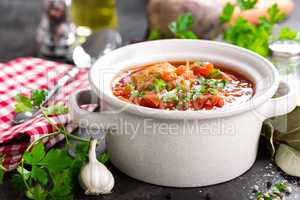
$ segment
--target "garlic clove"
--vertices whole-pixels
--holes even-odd
[[[90,145],[89,154],[89,161],[82,169],[80,175],[81,184],[85,192],[86,195],[92,195],[107,194],[111,193],[111,191],[114,186],[114,178],[112,174],[106,167],[106,166],[99,162],[96,157],[96,150],[97,140],[92,140]]]

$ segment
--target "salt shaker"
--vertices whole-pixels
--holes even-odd
[[[269,47],[272,53],[271,61],[274,63],[278,70],[280,74],[282,79],[283,79],[289,83],[293,89],[300,91],[300,45],[297,41],[289,40],[280,40],[272,42],[269,46]]]
[[[300,70],[299,72],[300,64],[300,45],[297,41],[289,40],[277,40],[279,41],[272,42],[269,47],[272,53],[271,61],[274,63],[278,70],[281,76],[284,77],[291,79],[296,79],[293,81],[300,81]]]
[[[72,52],[76,40],[75,33],[75,26],[69,19],[69,9],[71,0],[44,0],[45,6],[45,11],[38,29],[37,34],[37,40],[39,49],[39,53],[45,56],[56,57],[69,57]]]

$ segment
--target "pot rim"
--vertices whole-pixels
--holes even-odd
[[[270,100],[276,92],[279,85],[280,79],[279,73],[275,67],[270,61],[254,52],[237,46],[221,42],[205,40],[177,39],[164,39],[166,40],[147,41],[129,45],[122,47],[111,52],[96,61],[89,72],[89,79],[92,90],[96,93],[98,97],[110,106],[117,109],[117,111],[107,111],[115,114],[121,111],[125,111],[145,117],[161,119],[180,120],[191,120],[208,119],[226,117],[242,113],[253,110]],[[237,50],[246,54],[250,57],[254,57],[264,63],[272,73],[272,82],[270,87],[260,96],[253,96],[249,101],[225,108],[222,108],[214,110],[180,111],[157,109],[140,106],[123,101],[116,97],[112,93],[112,88],[110,87],[109,91],[103,89],[95,83],[99,82],[100,78],[99,73],[102,69],[99,67],[102,61],[109,60],[111,55],[119,53],[123,51],[126,52],[130,48],[140,48],[149,45],[157,45],[163,46],[171,43],[178,43],[182,45],[186,43],[197,43],[200,45],[212,45],[234,50]],[[124,70],[120,68],[119,73]]]

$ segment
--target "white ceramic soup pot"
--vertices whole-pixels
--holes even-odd
[[[161,40],[138,43],[115,50],[100,58],[91,69],[89,75],[91,90],[80,90],[70,96],[70,110],[73,120],[78,123],[80,127],[107,129],[107,147],[113,164],[124,173],[130,176],[143,181],[164,186],[185,187],[203,186],[225,182],[241,175],[252,166],[256,158],[260,133],[263,121],[268,118],[285,114],[293,110],[296,105],[296,95],[286,84],[280,83],[280,77],[273,64],[264,58],[248,50],[231,45],[212,41],[190,40]],[[213,110],[185,111],[174,111],[148,108],[128,103],[117,98],[112,92],[112,83],[121,73],[130,68],[165,61],[187,61],[202,60],[221,65],[250,79],[255,84],[255,93],[251,100],[241,104],[229,106]],[[87,104],[100,101],[101,112],[89,112],[79,108],[83,104]],[[282,93],[282,97],[272,98],[279,87]]]

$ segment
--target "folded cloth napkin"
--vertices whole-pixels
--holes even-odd
[[[24,124],[15,125],[11,122],[15,115],[14,108],[15,102],[14,97],[19,93],[27,95],[31,94],[32,89],[49,89],[53,87],[59,79],[65,75],[73,66],[71,65],[54,62],[37,58],[18,58],[7,63],[0,65],[0,156],[3,156],[3,164],[6,169],[11,170],[16,168],[22,156],[22,154],[29,144],[42,136],[54,132],[54,128],[42,117],[36,117],[23,123]],[[54,103],[58,103],[67,104],[69,95],[73,92],[79,89],[88,87],[87,70],[82,69],[75,78],[67,83],[57,94],[49,104]],[[77,127],[71,123],[69,114],[50,117],[58,125],[64,125],[68,131],[72,131]],[[63,135],[44,139],[43,141],[48,149],[49,148],[58,142],[64,139]]]

